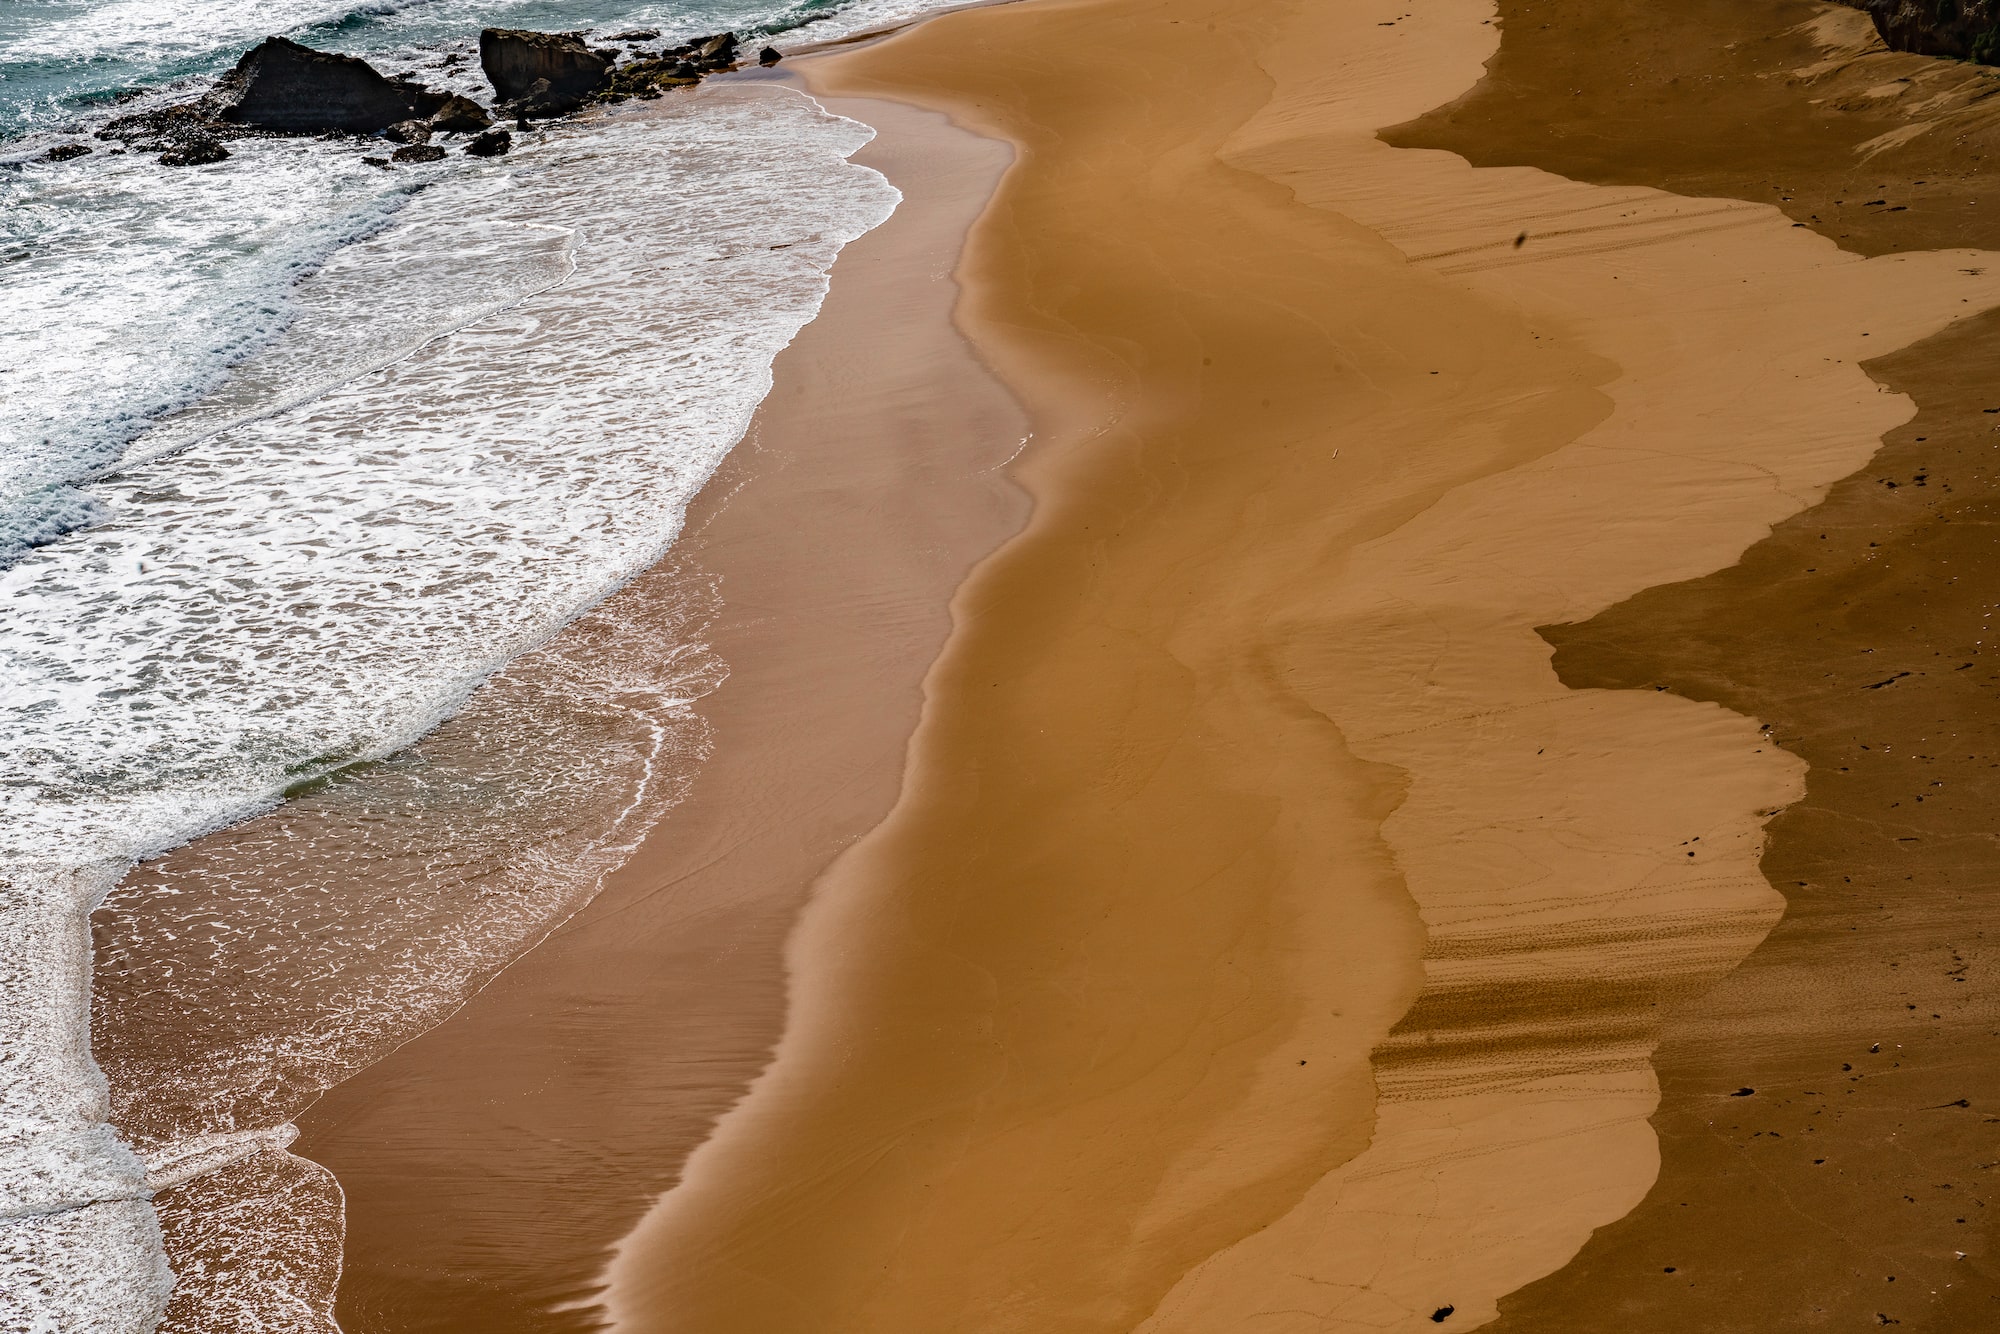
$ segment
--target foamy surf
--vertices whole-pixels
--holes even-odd
[[[0,1137],[0,1327],[144,1330],[164,1311],[165,1269],[144,1163],[106,1129],[108,1092],[86,1049],[88,912],[128,864],[263,809],[320,776],[400,751],[463,705],[480,682],[657,560],[676,535],[684,506],[739,437],[769,385],[770,361],[817,309],[839,247],[886,218],[898,196],[880,175],[846,161],[870,133],[792,93],[718,90],[554,131],[498,164],[455,173],[408,197],[390,225],[326,270],[319,317],[310,283],[268,360],[247,362],[218,400],[171,420],[109,473],[75,489],[101,521],[28,552],[0,578],[0,753],[8,972],[0,977],[6,1125]],[[401,937],[400,964],[348,977],[341,1007],[237,1050],[238,1065],[189,1071],[217,1085],[148,1123],[151,1159],[227,1163],[214,1177],[263,1173],[315,1206],[290,1213],[338,1241],[338,1193],[276,1143],[285,1117],[257,1122],[443,1015],[485,976],[575,908],[664,796],[641,776],[583,854],[531,876],[541,893],[479,897]],[[263,1271],[281,1276],[228,1296],[246,1329],[331,1297],[326,1265],[292,1274],[266,1250]],[[283,1095],[263,1105],[230,1092],[258,1088],[260,1059]],[[375,309],[357,340],[350,315],[365,293]],[[137,1109],[146,1090],[118,1089]]]

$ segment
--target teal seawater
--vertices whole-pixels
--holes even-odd
[[[212,76],[230,67],[243,50],[267,35],[284,35],[310,46],[392,63],[431,47],[460,42],[483,26],[570,30],[654,27],[671,36],[730,30],[765,36],[791,30],[842,9],[840,0],[807,0],[787,6],[748,0],[661,4],[614,0],[395,0],[346,5],[335,0],[184,0],[10,0],[0,8],[0,137],[61,128],[92,111],[181,80]]]
[[[90,137],[111,116],[192,97],[264,36],[279,34],[475,95],[488,93],[476,64],[476,34],[483,25],[563,30],[657,29],[669,40],[727,29],[764,41],[842,13],[845,0],[683,0],[383,0],[359,5],[331,0],[8,0],[0,6],[0,293],[8,318],[0,322],[0,570],[30,550],[102,519],[103,508],[79,487],[119,466],[129,444],[162,417],[214,390],[234,366],[280,333],[293,317],[292,289],[336,251],[382,228],[429,178],[420,172],[381,173],[363,165],[352,143],[191,170],[170,168]],[[51,163],[47,149],[68,142],[94,146],[89,157]]]

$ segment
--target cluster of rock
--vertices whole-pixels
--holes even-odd
[[[517,115],[565,115],[588,102],[616,103],[632,97],[655,98],[672,89],[691,86],[708,74],[737,69],[740,63],[738,38],[731,32],[703,38],[662,50],[644,50],[638,45],[658,38],[657,30],[637,30],[613,35],[608,41],[631,43],[630,59],[620,65],[621,52],[616,47],[590,48],[579,35],[490,29],[481,32],[481,66],[502,102]],[[768,46],[759,53],[760,65],[775,64],[781,54]]]
[[[1885,43],[1893,50],[2000,65],[2000,0],[1844,0],[1868,13]]]
[[[209,102],[223,121],[285,133],[315,133],[339,131],[367,134],[379,131],[394,123],[429,116],[441,108],[448,96],[405,78],[387,78],[359,58],[316,51],[281,37],[270,37],[247,52],[210,95]]]
[[[657,30],[618,33],[608,40],[632,44],[629,50],[588,47],[581,34],[485,29],[480,38],[481,66],[497,95],[492,113],[469,98],[432,89],[407,76],[385,76],[360,58],[317,51],[279,36],[256,45],[199,101],[113,120],[97,136],[156,153],[166,165],[201,165],[229,157],[224,141],[250,134],[378,135],[397,146],[388,155],[362,159],[378,166],[441,160],[447,150],[431,140],[439,135],[471,135],[462,152],[481,158],[508,153],[513,138],[494,126],[494,111],[511,118],[524,130],[531,120],[571,114],[589,103],[654,97],[740,65],[737,37],[727,32],[660,51],[636,46],[657,39]],[[49,161],[63,161],[92,151],[87,144],[65,144],[44,155]],[[760,64],[774,64],[781,55],[768,46],[759,53]]]

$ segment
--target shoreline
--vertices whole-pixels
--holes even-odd
[[[115,1202],[17,1229],[57,1240],[22,1263],[17,1296],[57,1321],[128,1319],[112,1309],[156,1291],[162,1234],[149,1199],[156,1187],[265,1139],[325,1087],[448,1010],[593,890],[601,852],[622,853],[625,818],[682,765],[684,699],[706,686],[664,620],[643,654],[531,652],[415,747],[401,750],[492,668],[589,606],[568,645],[620,649],[603,594],[663,552],[687,500],[739,438],[769,386],[769,361],[819,308],[839,245],[885,219],[897,197],[878,174],[845,161],[870,133],[795,97],[748,91],[675,103],[552,138],[541,161],[471,172],[466,191],[423,191],[398,225],[340,254],[302,292],[301,339],[269,347],[245,368],[252,388],[272,389],[302,368],[327,378],[304,411],[252,419],[175,457],[104,481],[95,493],[118,512],[85,542],[57,544],[8,571],[14,607],[4,652],[23,669],[12,713],[27,802],[9,844],[29,883],[8,919],[24,955],[11,981],[27,997],[10,1027],[8,1188],[15,1206]],[[300,1266],[301,1194],[289,1180],[260,1195],[233,1172],[178,1191],[202,1244],[174,1252],[188,1278],[169,1324],[192,1308],[304,1302],[273,1279]],[[89,992],[84,914],[104,885],[36,882],[40,860],[125,862],[171,846],[284,790],[297,800],[140,866],[89,921],[101,967]],[[338,1190],[309,1195],[313,1251],[338,1250]],[[628,201],[693,179],[710,208],[634,209]],[[561,238],[583,233],[592,258],[559,287],[519,280],[568,267]],[[91,1219],[122,1213],[137,1227],[90,1243]],[[401,350],[412,351],[354,380],[339,373]],[[297,781],[363,755],[329,785]],[[108,1268],[129,1257],[143,1277],[121,1285]],[[114,1131],[162,1169],[148,1178]],[[79,1265],[103,1282],[61,1278]],[[329,433],[360,447],[325,450]]]
[[[347,1269],[336,1310],[345,1328],[581,1329],[599,1254],[626,1227],[614,1199],[636,1215],[764,1061],[784,1008],[778,944],[812,874],[893,801],[919,671],[943,633],[942,603],[960,571],[1018,521],[1021,501],[995,470],[1022,442],[1012,404],[949,330],[949,256],[1001,163],[1001,150],[924,115],[885,108],[886,132],[853,159],[883,171],[906,197],[888,221],[841,251],[824,307],[774,363],[774,386],[745,437],[698,496],[667,564],[720,594],[703,640],[729,676],[697,705],[713,740],[688,793],[587,907],[501,974],[456,1015],[325,1094],[302,1116],[295,1152],[332,1169],[347,1195]]]

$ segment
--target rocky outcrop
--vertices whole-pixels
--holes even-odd
[[[247,52],[208,100],[216,116],[225,121],[247,127],[291,133],[338,131],[372,133],[394,123],[429,113],[444,98],[419,85],[387,78],[359,58],[317,51],[280,37],[270,37]]]
[[[541,99],[550,104],[565,102],[574,107],[600,89],[610,78],[611,62],[585,46],[581,38],[573,34],[487,28],[480,35],[481,66],[501,101],[511,103],[530,95],[537,81],[547,84]]]
[[[605,100],[617,101],[627,97],[651,98],[675,88],[690,86],[698,82],[701,74],[699,68],[681,59],[670,57],[657,57],[633,62],[618,68],[604,91]]]
[[[93,150],[90,145],[79,143],[68,143],[55,146],[47,150],[42,156],[46,162],[62,162],[90,154]]]
[[[547,79],[536,79],[523,94],[504,105],[515,114],[518,123],[524,123],[527,117],[544,118],[563,116],[580,109],[584,101],[573,95],[556,92]]]
[[[398,122],[387,127],[383,132],[383,137],[394,143],[409,145],[419,145],[427,143],[433,131],[433,126],[429,121],[412,119]]]
[[[258,135],[346,132],[368,134],[398,126],[400,142],[417,142],[428,135],[427,118],[456,99],[404,77],[386,78],[363,60],[314,50],[274,36],[254,47],[199,100],[115,118],[96,131],[97,138],[123,143],[138,151],[159,152],[167,165],[199,165],[228,157],[223,141]]]
[[[717,71],[732,68],[736,62],[738,45],[737,39],[732,31],[713,36],[696,39],[678,52],[669,54],[686,53],[686,58],[706,71]]]
[[[394,163],[416,163],[442,160],[446,155],[445,149],[441,146],[426,144],[411,144],[399,148],[392,153],[390,160]]]
[[[486,110],[464,96],[452,95],[432,116],[429,123],[434,131],[475,133],[491,128],[492,120]]]
[[[493,157],[503,155],[511,150],[511,134],[504,130],[490,130],[478,135],[466,145],[464,152],[469,155],[480,157]]]
[[[652,98],[660,96],[662,92],[695,84],[706,74],[733,69],[737,66],[738,41],[732,32],[697,39],[654,56],[642,58],[616,68],[600,95],[606,101],[616,102],[628,97]]]
[[[769,67],[778,63],[783,58],[782,53],[773,47],[767,46],[760,50],[758,57],[759,65],[763,67]]]
[[[1970,60],[1984,64],[2000,64],[2000,0],[1843,0],[1869,14],[1879,34],[1891,49],[1925,55]]]
[[[162,153],[159,160],[162,165],[178,167],[205,165],[227,159],[232,155],[217,139],[191,136],[176,146]]]
[[[115,118],[94,132],[98,139],[124,144],[134,151],[160,153],[166,165],[198,165],[228,156],[220,150],[222,139],[243,136],[250,131],[215,118],[211,106],[205,101],[176,105]]]

